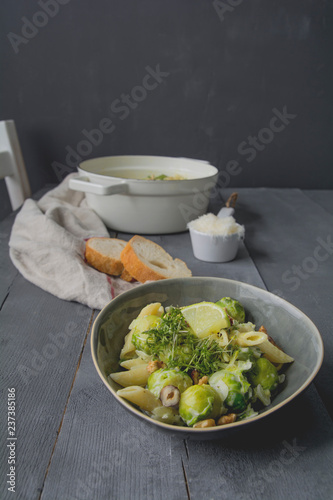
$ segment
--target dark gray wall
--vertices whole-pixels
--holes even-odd
[[[0,118],[15,120],[33,192],[47,183],[60,181],[80,158],[121,154],[144,154],[194,157],[209,160],[221,170],[226,186],[263,186],[317,188],[332,188],[332,67],[331,40],[332,2],[320,0],[167,0],[53,0],[25,1],[1,0],[2,45],[2,96]],[[153,70],[161,74],[148,77]],[[103,129],[90,135],[92,129]]]

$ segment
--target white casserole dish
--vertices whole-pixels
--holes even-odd
[[[81,163],[78,168],[78,176],[69,180],[69,187],[74,190],[85,192],[88,206],[94,210],[109,228],[118,231],[139,234],[164,234],[181,232],[187,230],[187,223],[205,213],[207,209],[211,191],[216,185],[218,174],[218,170],[207,162],[193,159],[150,156],[114,156],[87,160]],[[180,175],[186,178],[181,180],[144,180],[147,176],[152,174],[156,176],[163,174],[169,176]]]

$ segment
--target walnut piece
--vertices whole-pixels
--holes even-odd
[[[194,385],[198,384],[200,377],[198,370],[194,369],[193,369],[190,374],[191,377],[193,381]]]
[[[198,385],[203,385],[208,383],[208,376],[204,376],[198,381]]]
[[[207,419],[196,423],[196,424],[193,425],[193,428],[207,428],[216,426],[215,420],[213,419]]]
[[[268,335],[267,330],[263,325],[259,328],[259,331],[265,333],[268,337],[268,341],[273,345],[279,349],[281,350],[281,349],[276,343],[273,338]]]
[[[150,361],[147,366],[146,368],[149,374],[150,374],[159,369],[164,367],[165,366],[164,362],[156,360],[154,361]]]
[[[223,425],[232,423],[236,421],[237,416],[235,413],[232,413],[224,415],[223,416],[219,418],[218,422],[217,420],[217,425]]]

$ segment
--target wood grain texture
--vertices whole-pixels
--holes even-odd
[[[87,334],[90,330],[92,310],[78,304],[59,300],[27,282],[10,263],[7,253],[7,242],[13,220],[12,216],[0,223],[3,263],[0,290],[6,298],[0,311],[2,396],[1,401],[2,430],[5,426],[6,387],[17,387],[17,498],[25,500],[204,500],[256,500],[260,498],[279,500],[286,498],[327,500],[333,496],[332,468],[333,464],[333,426],[328,412],[332,391],[331,361],[333,349],[331,337],[332,255],[319,262],[313,272],[309,271],[319,237],[326,242],[332,228],[332,216],[329,211],[330,201],[298,190],[263,189],[240,189],[235,216],[246,228],[245,245],[241,246],[236,261],[224,264],[203,263],[193,257],[188,233],[147,237],[160,244],[173,256],[185,260],[195,276],[216,276],[239,280],[277,292],[308,314],[322,333],[326,350],[324,364],[315,381],[297,400],[262,421],[228,433],[221,440],[201,442],[180,439],[161,432],[138,420],[115,401],[100,380],[93,366]],[[296,265],[310,276],[302,280],[294,291],[295,281],[289,282],[294,270]],[[14,497],[6,488],[6,478],[2,474],[0,496],[6,500]],[[1,446],[5,449],[6,434],[1,432]],[[221,200],[216,201],[211,210],[221,209]],[[118,235],[126,240],[132,235]]]
[[[333,194],[331,190],[302,190],[303,194],[308,197],[317,204],[319,205],[332,215],[333,215]]]
[[[324,500],[331,497],[333,490],[330,470],[333,464],[332,448],[329,442],[333,436],[332,423],[314,387],[314,385],[295,402],[267,418],[237,431],[228,433],[223,440],[205,442],[187,441],[188,459],[184,464],[188,480],[191,500],[201,500],[205,498],[216,500],[232,498],[238,500],[256,500],[260,498],[279,500],[290,498],[297,500],[316,498]],[[320,421],[320,428],[314,423]]]
[[[10,288],[18,272],[12,263],[9,254],[9,250],[8,243],[10,236],[11,230],[16,214],[12,213],[0,223],[0,277],[1,275],[0,284],[0,310],[8,296]]]
[[[153,500],[157,498],[164,500],[186,500],[187,496],[179,448],[185,446],[168,435],[157,431],[134,417],[126,411],[112,397],[99,378],[92,363],[89,344],[86,344],[82,360],[69,401],[68,406],[61,431],[48,473],[41,499],[59,499],[78,500],[89,499],[107,500],[111,499],[128,500]]]
[[[55,444],[73,379],[80,357],[83,344],[92,313],[90,309],[78,304],[62,301],[44,292],[25,280],[21,275],[17,275],[11,286],[9,295],[1,311],[1,368],[2,390],[1,407],[2,429],[7,427],[4,422],[7,388],[14,387],[16,391],[17,463],[17,497],[25,500],[38,498],[42,487],[46,470]],[[6,476],[1,474],[1,498],[12,498],[12,493],[8,492],[6,485]],[[2,431],[1,436],[2,451],[6,449],[6,434]]]

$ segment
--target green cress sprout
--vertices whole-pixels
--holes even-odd
[[[267,359],[261,356],[255,363],[248,375],[250,381],[253,386],[261,385],[264,390],[274,391],[277,387],[279,382],[279,376],[276,367]]]
[[[209,383],[219,394],[225,406],[230,410],[236,413],[240,413],[246,409],[250,394],[249,395],[250,384],[239,369],[224,369],[213,374],[209,379]]]
[[[168,368],[178,368],[184,371],[188,371],[192,369],[197,368],[201,375],[209,374],[221,368],[222,358],[225,350],[219,346],[217,342],[209,337],[204,339],[198,339],[193,333],[182,314],[179,308],[172,307],[163,316],[156,326],[150,328],[145,331],[138,325],[139,332],[135,329],[132,339],[132,341],[136,349],[164,362]]]
[[[211,337],[200,339],[193,333],[182,314],[179,308],[171,307],[168,311],[156,325],[144,331],[140,322],[136,327],[132,337],[132,341],[136,349],[145,353],[155,359],[163,361],[169,369],[175,368],[187,372],[191,370],[196,369],[200,372],[201,376],[210,374],[215,371],[219,370],[224,364],[223,355],[231,350],[233,346],[228,346],[228,348],[223,348]]]
[[[181,393],[185,391],[188,387],[192,385],[192,380],[190,376],[183,372],[170,369],[160,369],[155,371],[149,376],[147,384],[147,388],[159,399],[162,388],[170,385],[178,388]]]
[[[245,311],[243,307],[240,302],[236,300],[229,297],[225,297],[216,302],[216,304],[217,304],[223,308],[226,308],[227,314],[240,323],[244,323],[245,321]]]
[[[188,426],[192,426],[198,422],[210,418],[214,419],[220,415],[222,410],[222,402],[217,392],[211,386],[203,384],[205,385],[193,385],[186,389],[181,395],[179,407],[179,413],[181,417],[186,423]]]
[[[191,358],[192,348],[195,337],[189,330],[187,323],[181,313],[180,309],[171,307],[163,316],[160,322],[143,331],[138,335],[135,330],[132,338],[132,342],[136,348],[150,355],[155,359],[159,359],[164,362],[170,367],[181,367],[185,364],[186,365]]]

